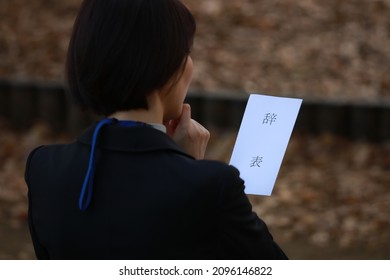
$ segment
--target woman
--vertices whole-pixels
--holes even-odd
[[[39,147],[32,152],[27,161],[25,178],[29,189],[29,224],[37,259],[285,259],[285,255],[272,238],[264,222],[253,213],[237,169],[219,162],[203,160],[209,136],[208,131],[191,118],[190,106],[183,103],[191,80],[193,64],[190,56],[195,30],[195,20],[185,6],[177,0],[84,0],[76,20],[68,51],[66,72],[69,91],[79,106],[106,117],[85,131],[75,142],[64,145],[51,145]]]

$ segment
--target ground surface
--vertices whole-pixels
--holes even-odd
[[[260,1],[246,0],[184,0],[195,15],[198,25],[198,31],[192,56],[195,62],[195,73],[192,88],[217,91],[222,90],[236,90],[250,92],[261,92],[278,95],[301,96],[308,98],[344,99],[349,100],[364,99],[378,99],[390,96],[390,22],[390,0],[299,0],[264,0]],[[0,5],[0,77],[17,79],[62,81],[64,60],[72,26],[80,0],[1,0]]]

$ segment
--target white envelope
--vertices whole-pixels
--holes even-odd
[[[241,178],[245,179],[245,192],[248,194],[265,195],[271,195],[286,149],[302,103],[302,99],[278,97],[256,94],[251,94],[248,101],[230,161],[230,164],[239,169]]]

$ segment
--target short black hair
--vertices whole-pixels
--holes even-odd
[[[192,48],[196,27],[194,18],[188,9],[178,0],[84,0],[82,4],[75,22],[69,45],[66,63],[66,85],[75,102],[83,109],[107,116],[119,111],[134,109],[148,109],[147,96],[155,90],[160,89],[170,81],[178,71],[182,69]]]

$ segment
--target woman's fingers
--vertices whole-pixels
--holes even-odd
[[[176,124],[175,121],[170,121],[167,126],[168,134],[188,153],[197,159],[203,159],[205,154],[210,135],[209,131],[196,121],[191,118],[191,108],[189,104],[183,104],[182,114],[180,118]]]

